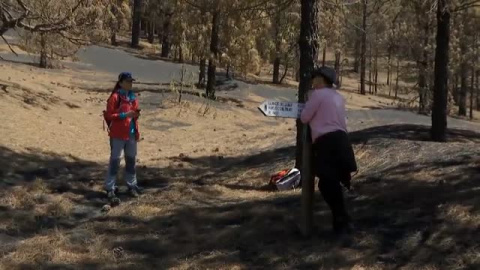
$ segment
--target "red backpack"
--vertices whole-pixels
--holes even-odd
[[[107,127],[108,132],[109,130],[110,132],[111,123],[112,125],[112,120],[107,119],[107,112],[105,109],[103,112],[104,121],[103,124],[103,129],[105,132],[105,123]],[[119,108],[120,107],[121,99],[122,98],[118,98],[118,100],[115,108]],[[110,99],[116,91],[113,91],[110,96],[107,100],[107,104]]]

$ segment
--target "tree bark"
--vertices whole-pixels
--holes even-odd
[[[340,68],[341,70],[340,64],[341,66],[341,53],[340,51],[336,51],[335,56],[335,63],[334,68],[336,72],[337,77],[336,78],[336,82],[334,83],[338,84],[340,83],[340,79],[339,81],[341,71]]]
[[[136,48],[138,48],[140,39],[141,25],[142,0],[134,0],[133,12],[132,33],[131,47]]]
[[[148,37],[148,39],[149,43],[153,44],[155,41],[155,24],[153,22],[149,22]]]
[[[429,40],[429,36],[430,30],[429,23],[425,23],[424,36],[422,53],[422,57],[418,64],[419,64],[419,74],[418,78],[419,92],[419,113],[424,113],[426,109],[427,95],[428,88],[427,83],[428,60],[428,50],[427,48]]]
[[[462,61],[460,65],[460,88],[458,104],[459,106],[459,110],[458,112],[459,116],[466,116],[467,114],[467,100],[468,84],[467,86],[468,66],[467,59],[465,59],[465,55],[467,52],[467,46],[466,35],[465,30],[464,30],[461,37],[460,44],[460,48]],[[466,17],[466,14],[462,15]]]
[[[361,51],[361,64],[360,85],[360,94],[365,95],[366,93],[365,84],[366,68],[367,38],[367,22],[368,0],[363,0],[362,30]]]
[[[369,89],[369,93],[372,94],[372,81],[373,83],[372,74],[373,61],[372,52],[372,45],[370,42],[369,53],[369,83],[368,81]]]
[[[171,46],[170,38],[171,22],[171,14],[169,13],[167,14],[166,15],[165,20],[163,24],[162,39],[162,46],[161,57],[168,58],[170,54]]]
[[[289,65],[288,66],[288,62],[287,60],[284,66],[284,72],[281,78],[280,79],[279,85],[280,84],[282,84],[288,73]]]
[[[480,70],[477,70],[476,75],[476,107],[477,111],[480,111]]]
[[[181,45],[178,46],[179,54],[179,61],[180,63],[184,63],[184,60],[183,49]]]
[[[216,11],[213,15],[212,22],[211,40],[210,47],[210,55],[208,67],[207,79],[207,83],[206,94],[208,98],[213,99],[215,98],[216,74],[216,63],[218,54],[219,42],[219,27],[220,19],[219,21],[220,12]]]
[[[356,36],[355,42],[354,55],[355,53],[354,60],[354,65],[353,70],[355,73],[359,73],[360,68],[361,50],[361,38],[357,37]],[[358,31],[355,32],[358,33]]]
[[[395,99],[399,98],[398,97],[399,83],[399,75],[400,65],[400,61],[399,57],[397,57],[396,72],[396,77],[395,94]]]
[[[40,44],[41,48],[40,53],[40,58],[39,67],[42,68],[46,68],[48,67],[48,63],[47,46],[45,36],[46,35],[42,33],[41,35],[40,33]]]
[[[326,57],[327,49],[327,45],[325,42],[323,49],[322,62],[322,63],[323,68],[326,64]]]
[[[391,68],[391,61],[392,51],[391,47],[388,48],[387,63],[387,80],[386,82],[387,86],[390,86],[390,82]]]
[[[279,84],[280,82],[280,67],[281,61],[280,56],[276,56],[274,61],[273,78],[273,83],[275,84]]]
[[[298,91],[298,103],[305,103],[307,94],[311,87],[311,76],[314,66],[314,61],[317,59],[319,46],[318,41],[318,20],[319,10],[318,8],[319,0],[301,0],[301,24],[299,41],[300,55],[300,63],[299,68],[300,81]],[[297,119],[296,157],[296,168],[302,168],[302,160],[303,150],[307,148],[308,145],[303,145],[303,139],[304,135],[309,137],[308,134],[304,134],[304,131],[308,129]]]
[[[200,66],[199,77],[198,86],[199,88],[203,88],[205,87],[206,77],[206,59],[204,58],[203,57],[200,61],[200,63],[199,68]]]
[[[274,63],[273,76],[272,80],[274,84],[279,84],[280,82],[280,72],[281,56],[280,58],[281,52],[281,41],[280,30],[281,16],[281,11],[277,11],[275,15],[275,23],[274,27],[275,35],[274,39],[275,45],[275,56]]]
[[[450,28],[450,21],[451,15],[449,7],[449,0],[438,0],[437,7],[437,28],[435,60],[435,67],[434,72],[435,76],[434,89],[434,95],[432,115],[432,121],[431,134],[432,140],[440,142],[445,142],[447,138],[447,101],[448,72],[449,56]]]
[[[469,115],[471,120],[473,120],[473,113],[475,88],[475,68],[472,64],[471,71],[471,75],[470,100],[470,115]]]

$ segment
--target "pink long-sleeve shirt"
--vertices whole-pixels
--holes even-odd
[[[347,132],[346,117],[345,100],[342,95],[335,90],[328,88],[313,90],[301,114],[301,121],[305,124],[310,124],[312,139],[314,141],[323,135],[332,132],[339,131],[343,131]]]

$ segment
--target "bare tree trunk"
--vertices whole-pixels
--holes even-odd
[[[226,78],[230,80],[231,78],[230,71],[230,67],[231,67],[230,63],[228,63],[226,69]]]
[[[326,57],[327,49],[327,45],[325,42],[323,49],[322,64],[322,66],[325,66],[326,64]]]
[[[162,46],[161,57],[168,58],[170,54],[171,46],[170,36],[171,28],[171,16],[174,14],[167,13],[163,24],[162,39]]]
[[[280,77],[280,82],[278,83],[282,84],[288,73],[289,65],[288,66],[288,61],[286,61],[284,67],[284,72],[281,78]]]
[[[388,49],[387,64],[387,83],[386,81],[387,86],[390,86],[391,67],[391,63],[392,49],[390,45]]]
[[[474,105],[475,83],[475,68],[472,64],[471,71],[471,80],[470,97],[470,115],[469,115],[471,120],[473,120],[473,109]]]
[[[397,58],[396,73],[396,77],[395,94],[395,99],[399,98],[398,97],[399,83],[399,76],[400,64],[400,60],[398,56]]]
[[[203,57],[200,61],[200,66],[199,64],[200,69],[199,76],[198,86],[199,88],[203,88],[205,87],[206,77],[206,59],[204,58]]]
[[[116,46],[118,45],[117,40],[117,36],[115,32],[111,34],[110,41],[112,46]]]
[[[418,78],[419,92],[419,113],[424,113],[426,109],[427,95],[428,88],[427,83],[428,58],[428,48],[427,48],[429,40],[429,36],[430,30],[429,23],[426,23],[424,30],[424,37],[422,54],[422,58],[419,63],[419,74]]]
[[[301,0],[301,24],[299,41],[300,55],[300,71],[299,69],[300,80],[298,94],[298,101],[301,103],[305,103],[307,94],[311,87],[311,76],[314,66],[314,62],[317,58],[318,48],[319,46],[317,36],[319,27],[318,23],[319,11],[318,7],[319,1],[317,0]],[[302,168],[302,162],[303,150],[307,149],[308,145],[304,145],[303,141],[304,131],[304,126],[299,119],[297,122],[296,154],[296,168]],[[310,137],[307,133],[305,136]]]
[[[279,55],[278,54],[275,58],[274,62],[273,77],[273,83],[275,84],[279,84],[280,82],[280,70],[281,60]]]
[[[373,87],[372,82],[373,82],[372,75],[373,60],[372,53],[372,45],[370,42],[369,51],[369,84],[368,82],[369,88],[369,93],[371,94],[373,93],[372,88]]]
[[[360,37],[356,37],[355,42],[354,55],[355,53],[354,60],[354,65],[353,70],[355,73],[359,73],[360,68],[361,50],[361,39]],[[358,33],[358,31],[355,32]]]
[[[361,85],[360,94],[365,95],[366,93],[365,84],[366,68],[367,38],[367,24],[368,0],[363,0],[363,9],[362,30],[361,51],[361,74],[360,83]]]
[[[155,40],[155,24],[153,22],[149,22],[148,37],[148,39],[149,43],[154,44]]]
[[[275,45],[275,55],[273,71],[273,83],[276,84],[280,83],[280,74],[281,56],[280,58],[281,52],[281,40],[280,31],[281,15],[281,11],[277,11],[275,15],[275,23],[274,27],[275,35],[274,39]]]
[[[477,70],[476,75],[476,105],[477,111],[480,111],[480,70]]]
[[[334,83],[339,84],[340,82],[340,80],[339,80],[341,72],[340,73],[341,66],[340,68],[341,62],[341,53],[340,51],[336,51],[335,56],[335,65],[334,67],[337,75],[336,82]]]
[[[131,47],[136,48],[138,48],[140,39],[141,25],[141,20],[142,4],[142,0],[134,0],[133,16],[132,29],[132,34]]]
[[[208,66],[206,94],[208,98],[213,99],[215,98],[216,74],[216,63],[218,54],[219,40],[219,25],[220,21],[219,18],[220,14],[218,10],[213,14],[212,25],[211,39],[210,50],[210,57]]]
[[[184,60],[183,49],[181,45],[178,46],[179,54],[179,61],[180,63],[184,63]]]
[[[451,14],[449,4],[450,0],[438,0],[437,7],[437,33],[436,40],[435,69],[434,101],[433,103],[431,135],[434,141],[444,142],[448,139],[446,137],[447,125],[447,101],[448,72],[449,56],[450,28],[450,22]]]
[[[48,67],[48,63],[47,46],[45,36],[46,35],[42,33],[41,35],[40,33],[40,44],[41,48],[40,53],[40,60],[39,67],[42,68],[46,68]]]
[[[452,93],[453,99],[456,105],[458,105],[459,101],[458,81],[458,74],[456,72],[453,74],[452,85]]]
[[[458,112],[459,116],[466,116],[467,114],[467,95],[468,89],[467,82],[468,70],[468,66],[467,59],[465,59],[465,55],[467,52],[466,34],[464,29],[460,42],[460,49],[462,57],[462,61],[460,65],[460,84],[459,100],[458,104],[459,106],[459,110]],[[463,14],[464,17],[467,14]]]

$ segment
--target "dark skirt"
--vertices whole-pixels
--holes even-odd
[[[347,133],[343,131],[336,131],[334,132],[328,133],[318,138],[313,144],[314,162],[314,168],[315,174],[319,177],[327,172],[335,172],[335,174],[345,175],[357,171],[357,165],[353,148]]]

